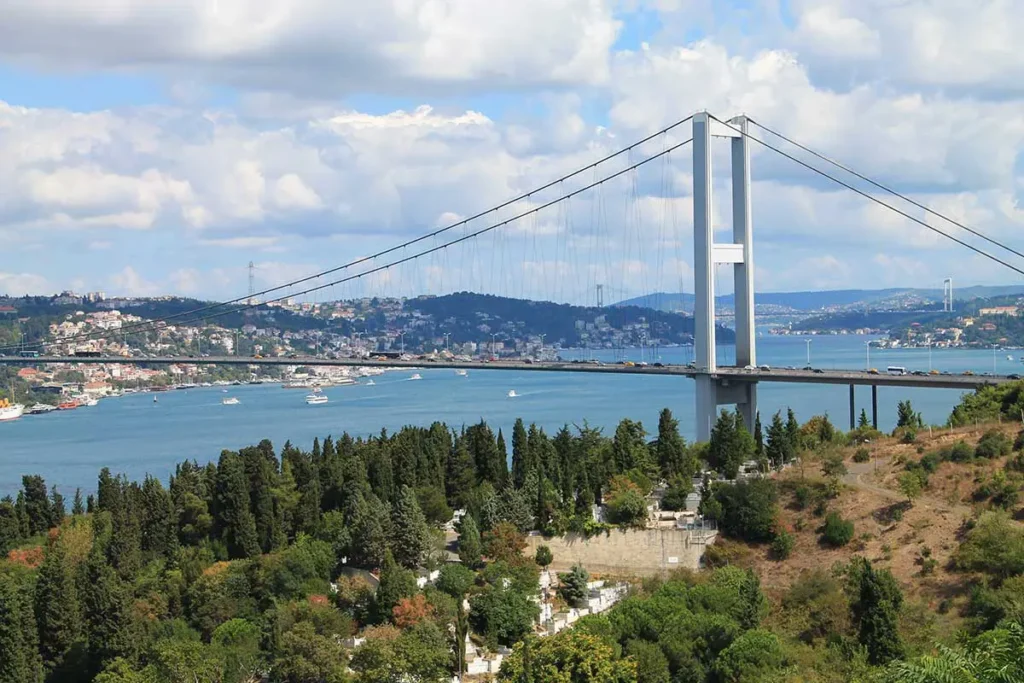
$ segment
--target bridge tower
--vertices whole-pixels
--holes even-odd
[[[735,117],[725,126],[703,111],[693,117],[693,220],[694,230],[695,328],[696,404],[697,440],[707,441],[716,420],[719,405],[732,404],[738,407],[748,428],[752,433],[757,410],[756,381],[730,381],[717,376],[715,313],[715,269],[718,264],[733,264],[736,334],[736,366],[756,365],[753,275],[754,271],[750,187],[750,165],[746,116]],[[731,148],[732,205],[732,241],[715,244],[712,203],[712,158],[711,141],[713,137],[729,137]]]

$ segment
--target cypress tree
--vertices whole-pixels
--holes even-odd
[[[38,653],[38,636],[31,601],[26,591],[12,574],[0,573],[0,683],[38,683],[41,679],[41,664]]]
[[[0,502],[0,556],[6,556],[9,550],[18,544],[23,538],[17,509],[10,496],[6,496]]]
[[[96,509],[96,502],[95,498],[93,494],[88,494],[86,498],[86,513],[93,513]]]
[[[259,546],[263,552],[271,552],[276,546],[276,540],[281,538],[280,526],[274,503],[274,488],[277,477],[276,457],[271,449],[268,454],[267,448],[244,448],[240,455],[243,459],[249,485],[249,495]],[[333,443],[331,447],[333,453]]]
[[[380,574],[380,580],[376,593],[375,599],[378,621],[383,622],[391,618],[393,609],[401,599],[412,596],[417,590],[415,577],[410,571],[399,566],[395,560],[390,549],[385,551]]]
[[[517,418],[513,427],[512,440],[512,469],[511,473],[513,486],[517,488],[521,488],[525,480],[526,473],[527,441],[527,434],[522,418]]]
[[[394,559],[403,566],[412,569],[418,566],[426,550],[429,539],[427,523],[418,503],[412,487],[404,486],[401,491],[393,507],[392,522],[391,546],[394,550]]]
[[[73,502],[72,513],[74,515],[83,515],[85,512],[81,490],[80,488],[76,488],[76,490]]]
[[[169,493],[157,478],[147,475],[144,481],[141,493],[142,500],[141,511],[141,551],[167,557],[176,545],[176,523],[173,502]]]
[[[475,569],[482,565],[482,542],[477,525],[472,515],[468,514],[461,518],[459,533],[458,552],[461,563],[471,569]]]
[[[142,565],[142,515],[141,490],[135,482],[128,486],[123,478],[119,476],[118,483],[122,488],[118,501],[111,511],[112,533],[107,553],[110,562],[126,580],[133,580]]]
[[[659,415],[658,434],[656,445],[656,455],[661,474],[666,480],[675,475],[680,475],[688,479],[692,477],[694,472],[687,464],[686,445],[679,433],[678,423],[668,408],[664,408]]]
[[[796,456],[799,450],[800,444],[800,427],[794,412],[791,408],[787,410],[786,432],[788,445],[786,456],[786,462],[792,461]]]
[[[390,527],[387,505],[371,494],[366,498],[358,497],[355,503],[353,512],[344,517],[352,522],[352,545],[349,559],[355,565],[370,568],[380,566],[388,546]]]
[[[235,558],[253,557],[259,554],[259,548],[254,520],[249,507],[248,487],[243,464],[238,454],[230,451],[223,451],[217,467],[215,520],[218,530],[228,549],[230,557]]]
[[[98,480],[96,508],[100,511],[108,511],[115,513],[120,505],[121,495],[121,486],[119,481],[113,477],[108,467],[103,467],[100,472]]]
[[[29,526],[29,536],[43,533],[53,527],[52,510],[45,483],[42,477],[35,475],[26,475],[22,477],[24,497],[24,507]]]
[[[105,560],[98,548],[90,556],[84,569],[86,584],[82,592],[83,615],[88,636],[88,648],[90,668],[94,674],[102,669],[103,665],[116,657],[129,655],[132,650],[132,637],[128,627],[131,622],[131,594],[129,588]]]
[[[768,429],[766,452],[766,456],[772,467],[781,467],[786,461],[789,448],[789,440],[787,435],[785,426],[781,418],[780,412],[777,411],[773,416],[772,420]]]
[[[765,454],[765,447],[759,410],[755,417],[754,433],[753,434],[755,450],[755,456],[758,461],[762,460]]]
[[[458,439],[447,460],[445,471],[445,488],[447,501],[453,509],[464,509],[471,493],[476,484],[476,475],[472,456],[469,451],[466,439],[463,437]]]
[[[63,664],[65,657],[82,637],[77,594],[73,572],[63,544],[59,538],[48,546],[37,578],[34,598],[36,619],[39,636],[39,650],[45,670],[52,672]]]
[[[857,602],[852,605],[854,616],[859,625],[859,641],[867,649],[869,662],[874,665],[882,665],[902,657],[904,651],[898,630],[898,620],[903,598],[898,585],[888,570],[874,570],[868,560],[860,559],[859,594]]]
[[[24,492],[19,490],[15,504],[15,512],[18,523],[19,535],[22,539],[31,535],[31,525],[26,508]]]
[[[742,601],[741,612],[739,619],[741,627],[748,630],[758,628],[762,618],[768,607],[767,601],[760,588],[758,575],[748,568],[743,582],[740,586],[740,596]]]
[[[54,527],[62,524],[66,516],[66,510],[64,497],[59,492],[55,484],[51,488],[50,502],[51,510],[51,523]]]

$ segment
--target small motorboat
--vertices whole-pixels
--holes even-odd
[[[510,398],[514,398],[520,396],[514,391],[516,390],[509,390],[508,394],[506,395]]]

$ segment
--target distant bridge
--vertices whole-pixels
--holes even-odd
[[[418,260],[420,264],[447,258],[448,249],[469,243],[491,255],[490,277],[504,277],[504,243],[499,243],[501,229],[517,221],[534,220],[541,211],[562,212],[555,220],[571,236],[571,199],[585,193],[594,192],[590,238],[610,249],[632,244],[628,226],[640,229],[639,209],[628,204],[621,239],[613,239],[610,231],[602,232],[606,214],[601,193],[605,184],[629,182],[633,189],[622,196],[637,198],[637,169],[660,158],[665,164],[661,170],[663,188],[673,175],[666,171],[672,152],[692,144],[692,206],[694,294],[694,362],[692,366],[643,366],[556,362],[379,361],[362,359],[208,357],[192,358],[53,357],[33,358],[0,358],[0,364],[103,363],[266,365],[312,365],[449,368],[687,376],[695,379],[696,440],[707,442],[721,405],[735,405],[751,431],[757,414],[757,384],[763,382],[849,385],[851,428],[854,418],[854,386],[871,385],[874,423],[877,427],[877,390],[879,386],[938,388],[966,390],[1007,381],[1009,377],[962,375],[886,375],[860,371],[793,370],[747,370],[760,365],[756,355],[754,252],[750,149],[751,141],[907,219],[1023,276],[1024,268],[1009,261],[1003,250],[1022,260],[1024,253],[931,209],[742,115],[723,121],[705,111],[676,122],[634,144],[489,209],[368,256],[240,298],[111,329],[78,334],[58,340],[69,351],[91,347],[98,341],[123,338],[127,347],[129,334],[159,332],[165,325],[196,325],[229,314],[245,312],[260,305],[258,297],[277,292],[265,305],[375,276]],[[736,352],[733,366],[719,366],[716,356],[718,268],[731,270],[734,292],[731,317],[735,320]],[[728,139],[731,219],[718,219],[713,209],[712,140]],[[974,244],[885,201],[875,195],[891,195],[972,236]],[[870,192],[851,184],[808,162],[811,158],[871,186]],[[599,178],[596,168],[625,154],[626,166]],[[691,137],[677,142],[669,133],[685,123],[691,123]],[[797,157],[764,140],[765,133],[799,150]],[[594,273],[598,307],[603,306],[603,287],[596,273],[609,274],[608,266]],[[716,229],[731,223],[726,241],[716,241]],[[662,230],[674,221],[671,211],[663,205]],[[659,144],[661,151],[641,154],[640,149],[646,143]],[[998,256],[979,247],[979,239],[1001,250]],[[575,285],[556,273],[555,289]],[[45,349],[46,341],[37,341],[19,348]],[[561,196],[548,200],[543,192],[556,188]],[[952,282],[948,280],[947,305],[952,309]],[[19,345],[0,347],[0,352],[17,352]],[[608,251],[595,247],[591,252],[599,258]],[[390,333],[392,343],[402,336],[398,331]],[[487,234],[494,241],[488,246],[481,238]],[[538,231],[529,229],[535,247]],[[504,334],[491,334],[491,344]],[[530,259],[528,251],[514,256]],[[644,157],[634,162],[633,153]],[[559,259],[556,241],[554,259]]]
[[[707,375],[706,371],[684,365],[633,365],[590,362],[501,360],[492,361],[434,360],[415,359],[411,360],[361,358],[277,357],[211,356],[188,357],[166,356],[144,358],[117,356],[42,356],[38,357],[0,357],[0,364],[23,365],[60,364],[217,365],[255,366],[360,367],[423,369],[433,368],[479,370],[678,376],[697,379]],[[932,374],[926,375],[893,375],[863,371],[840,370],[719,367],[711,376],[724,394],[730,391],[745,392],[751,384],[761,382],[848,385],[850,389],[850,424],[853,429],[855,417],[854,386],[872,386],[872,420],[877,429],[877,387],[937,388],[967,391],[1017,380],[1018,376]]]

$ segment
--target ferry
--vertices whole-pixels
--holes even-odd
[[[227,397],[222,399],[222,405],[236,405],[240,403],[239,399],[235,397]]]
[[[6,399],[0,399],[0,422],[5,421],[11,421],[20,418],[24,413],[25,408],[23,404],[13,404]]]
[[[70,400],[64,401],[57,405],[58,410],[72,410],[78,408],[80,404],[75,400]]]
[[[306,396],[305,401],[307,405],[320,405],[328,403],[329,400],[327,396],[323,394],[314,393]]]

